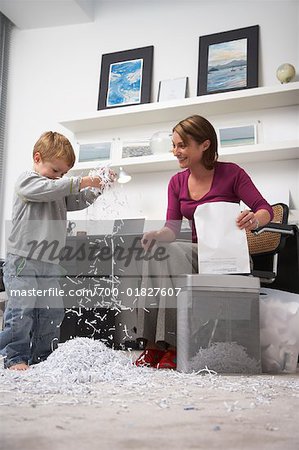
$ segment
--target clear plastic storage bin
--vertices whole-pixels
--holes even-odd
[[[270,373],[295,373],[297,369],[299,346],[299,294],[290,293],[284,291],[265,288],[261,288],[260,299],[261,356],[262,366],[263,372]]]
[[[258,278],[238,275],[196,275],[183,275],[179,282],[180,292],[178,296],[177,327],[177,370],[183,372],[199,371],[206,368],[221,373],[261,373],[260,329],[259,316],[259,293],[260,283]]]

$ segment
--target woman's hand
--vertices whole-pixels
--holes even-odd
[[[259,226],[259,221],[255,214],[252,211],[248,210],[243,210],[237,218],[236,223],[237,225],[241,230],[244,229],[247,231],[256,230]]]
[[[175,241],[176,237],[175,233],[169,228],[165,226],[161,229],[157,231],[151,231],[144,233],[144,234],[141,240],[141,244],[145,251],[146,251],[151,247],[157,242],[161,242],[168,243]]]
[[[141,244],[144,250],[146,251],[150,248],[149,247],[154,245],[157,241],[158,233],[160,232],[156,231],[151,231],[144,233],[144,234],[141,240]]]

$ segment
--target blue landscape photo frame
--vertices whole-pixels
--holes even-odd
[[[102,142],[85,144],[81,144],[79,148],[78,162],[96,162],[110,160],[111,158],[111,147],[112,143],[110,142]]]
[[[139,48],[102,55],[101,71],[99,92],[98,105],[98,110],[147,103],[151,102],[151,87],[153,56],[153,46]]]
[[[198,77],[197,95],[203,95],[258,87],[258,53],[259,25],[199,37],[199,44]]]
[[[222,148],[229,147],[229,148],[233,147],[249,145],[253,145],[257,144],[257,130],[256,124],[242,124],[244,125],[239,125],[231,127],[222,127],[217,130],[219,145]]]

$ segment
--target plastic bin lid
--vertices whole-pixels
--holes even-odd
[[[234,291],[243,290],[254,291],[259,292],[260,286],[260,282],[259,278],[251,276],[237,275],[231,275],[197,274],[188,274],[184,275],[176,276],[176,286],[185,289],[217,290],[236,290]]]

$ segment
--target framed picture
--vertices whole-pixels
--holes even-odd
[[[153,46],[146,47],[106,54],[102,55],[98,105],[98,110],[123,106],[138,104],[149,103],[151,95],[151,84],[153,56]]]
[[[136,157],[143,156],[151,155],[152,153],[150,146],[150,140],[148,139],[143,139],[145,140],[127,141],[123,142],[122,149],[122,158]]]
[[[159,82],[158,98],[157,97],[158,102],[171,100],[176,99],[181,99],[186,98],[187,94],[187,85],[188,77],[183,77],[181,78],[171,79],[167,80],[163,80]]]
[[[111,158],[111,142],[101,142],[99,143],[81,144],[79,148],[78,161],[78,162],[82,163],[83,162],[101,161],[108,160]]]
[[[201,95],[251,88],[258,86],[258,45],[259,25],[249,27],[199,37],[199,54],[197,95]]]
[[[242,146],[247,145],[252,145],[257,143],[257,139],[256,126],[255,124],[241,125],[231,127],[224,127],[217,130],[219,145],[221,148],[230,147]]]

